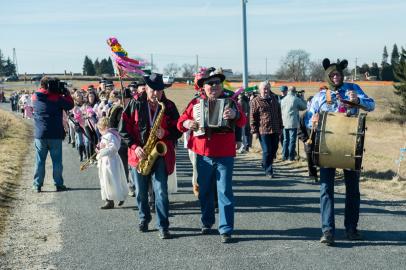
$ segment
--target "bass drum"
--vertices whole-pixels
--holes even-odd
[[[319,119],[318,126],[316,131],[314,152],[313,155],[315,164],[320,167],[329,168],[336,168],[356,170],[361,170],[362,161],[364,150],[364,144],[366,125],[366,113],[361,113],[356,117],[348,117],[342,113],[338,113],[322,112]]]

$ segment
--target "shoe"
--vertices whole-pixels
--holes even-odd
[[[275,178],[274,175],[275,174],[267,174],[267,176],[270,180],[271,179]]]
[[[170,239],[171,237],[171,235],[167,229],[165,230],[161,230],[159,231],[159,235],[160,239]]]
[[[57,192],[61,192],[66,191],[69,189],[64,185],[59,185],[61,186],[56,186],[55,192],[56,191]]]
[[[33,185],[33,191],[37,193],[40,193],[41,191],[41,187],[39,186]]]
[[[330,246],[334,244],[334,237],[330,231],[327,231],[323,233],[323,235],[320,240],[320,243],[327,244],[325,245]]]
[[[225,234],[221,234],[221,242],[224,243],[230,243],[232,239],[231,235],[226,233]]]
[[[210,234],[211,232],[211,227],[205,226],[204,225],[201,229],[201,234],[206,235]]]
[[[130,189],[128,195],[128,196],[133,197],[135,197],[135,191]]]
[[[106,200],[106,202],[104,206],[100,207],[100,208],[104,210],[109,209],[113,209],[114,207],[114,201],[112,200]]]
[[[363,240],[362,234],[357,230],[356,229],[354,230],[355,229],[346,231],[346,238],[349,240]]]
[[[118,206],[122,206],[124,203],[124,201],[119,201]]]
[[[148,230],[148,222],[144,221],[141,221],[139,225],[138,224],[139,232],[147,232]]]

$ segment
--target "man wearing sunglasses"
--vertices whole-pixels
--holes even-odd
[[[208,68],[202,78],[197,81],[197,85],[204,90],[201,96],[193,99],[189,104],[179,119],[177,126],[180,131],[184,132],[191,130],[191,136],[188,142],[188,148],[196,153],[197,180],[199,187],[199,197],[202,215],[201,218],[202,225],[201,230],[202,234],[209,234],[212,232],[211,228],[215,222],[215,218],[214,195],[215,191],[214,186],[217,186],[218,203],[219,213],[219,225],[218,230],[221,236],[221,242],[226,243],[231,242],[231,237],[234,227],[234,200],[232,188],[232,179],[234,160],[236,153],[235,145],[236,143],[234,131],[233,130],[217,132],[208,128],[206,134],[199,136],[193,134],[200,127],[194,118],[194,105],[200,102],[200,99],[209,99],[230,98],[235,93],[223,89],[222,83],[226,77],[223,74],[219,73],[213,68]],[[247,120],[239,105],[235,103],[234,109],[229,107],[225,109],[222,118],[234,121],[236,126],[243,127]]]

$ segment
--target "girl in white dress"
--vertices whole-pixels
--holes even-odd
[[[97,126],[102,137],[99,145],[100,149],[97,155],[99,176],[101,189],[101,194],[102,200],[106,200],[106,204],[100,208],[103,209],[109,209],[114,208],[114,201],[119,201],[118,205],[121,206],[124,202],[129,192],[125,173],[121,158],[118,154],[118,150],[120,147],[121,138],[117,130],[108,128],[109,124],[108,118],[104,117],[99,120]]]

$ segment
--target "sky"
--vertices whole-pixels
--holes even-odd
[[[196,64],[196,58],[200,66],[211,66],[229,68],[237,72],[242,72],[242,41],[241,12],[242,0],[195,1],[191,0],[118,0],[112,1],[96,0],[0,0],[0,49],[4,56],[12,58],[15,47],[19,73],[47,73],[82,72],[83,61],[86,54],[93,60],[109,57],[110,51],[105,41],[109,36],[115,36],[130,56],[136,58],[140,57],[150,61],[151,56],[160,73],[168,63],[175,63],[180,66],[185,63]],[[247,11],[248,67],[249,73],[275,73],[280,66],[282,60],[290,50],[302,49],[308,52],[312,61],[321,61],[326,57],[332,59],[348,59],[350,68],[354,67],[356,60],[359,66],[364,63],[381,62],[383,47],[386,46],[390,55],[395,42],[399,48],[406,47],[406,0],[343,0],[339,1],[315,0],[249,0],[246,5]]]

